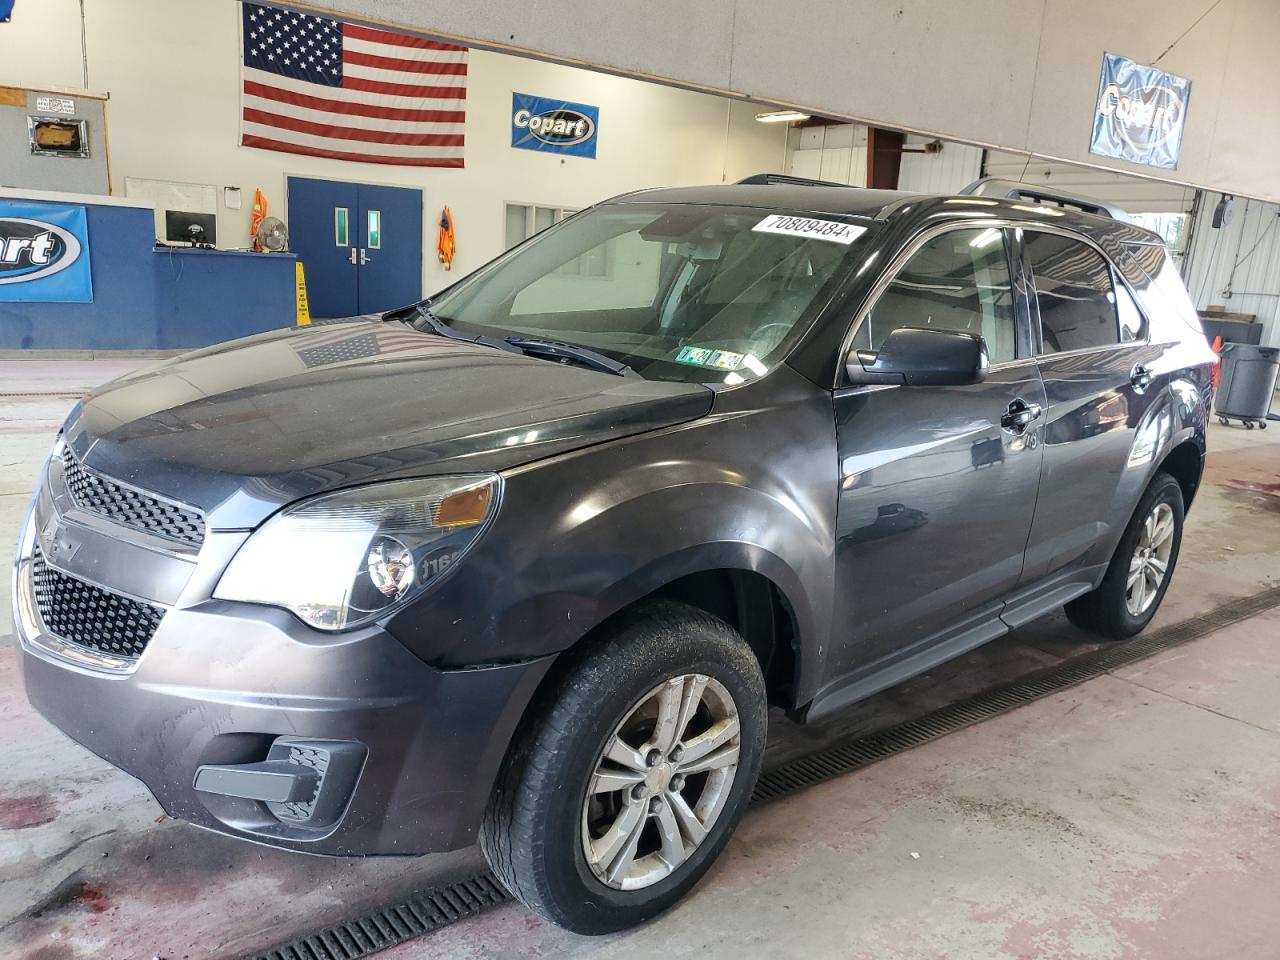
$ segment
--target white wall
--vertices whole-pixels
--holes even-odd
[[[1133,172],[1280,201],[1274,157],[1280,146],[1280,113],[1271,106],[1280,83],[1280,5],[1274,0],[977,0],[963,3],[944,0],[718,0],[696,4],[684,0],[541,0],[537,3],[460,3],[455,0],[309,0],[309,5],[416,27],[428,33],[666,80],[697,89],[738,93],[821,115]],[[1102,57],[1109,50],[1193,80],[1179,169],[1167,172],[1091,155],[1088,148]]]
[[[236,212],[219,205],[219,246],[246,246],[253,190],[261,186],[274,214],[285,217],[285,174],[418,186],[425,189],[424,288],[428,293],[495,256],[503,249],[504,201],[576,208],[642,186],[729,182],[751,173],[781,169],[786,131],[754,121],[757,105],[565,66],[473,50],[468,81],[465,170],[438,170],[340,162],[239,147],[239,4],[230,0],[86,0],[89,84],[108,93],[113,191],[123,194],[126,176],[241,187],[244,207]],[[77,0],[26,0],[18,4],[13,23],[0,29],[0,81],[77,87],[83,82],[79,52],[80,21]],[[510,103],[513,90],[599,105],[601,114],[597,160],[513,150],[510,145]],[[436,220],[447,203],[456,220],[458,251],[453,274],[444,273],[434,254]]]

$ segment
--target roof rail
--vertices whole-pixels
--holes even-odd
[[[1122,221],[1130,221],[1129,215],[1122,208],[1091,198],[1041,189],[1033,185],[990,177],[985,177],[972,182],[959,191],[959,195],[1018,199],[1047,204],[1052,204]]]
[[[787,185],[855,188],[849,184],[774,173],[761,173],[746,177],[736,182],[739,185]]]

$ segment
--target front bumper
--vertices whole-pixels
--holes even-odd
[[[459,848],[473,842],[490,792],[518,721],[553,658],[482,668],[439,671],[421,660],[378,626],[335,637],[312,631],[283,610],[208,599],[215,578],[200,568],[225,552],[211,535],[191,576],[168,609],[141,657],[128,670],[74,658],[45,629],[34,598],[30,557],[36,544],[49,557],[56,528],[74,521],[46,514],[48,500],[37,497],[24,534],[15,576],[15,609],[27,695],[36,709],[71,738],[145,783],[167,814],[225,834],[305,852],[330,855],[417,854]],[[267,802],[194,789],[197,770],[206,765],[262,764],[280,737],[357,744],[365,749],[334,821],[317,830],[279,818]],[[85,535],[73,564],[91,561],[96,541]]]

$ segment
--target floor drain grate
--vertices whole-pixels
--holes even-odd
[[[357,960],[481,913],[493,906],[509,902],[511,897],[491,875],[482,874],[460,880],[327,928],[253,955],[251,960]]]
[[[831,745],[820,751],[764,771],[752,795],[753,804],[774,800],[887,758],[1197,638],[1280,605],[1280,587],[1274,587],[1247,598],[1228,602],[1195,618],[1176,623],[1123,643],[1113,644],[879,732]],[[492,875],[485,873],[460,880],[250,956],[249,960],[358,960],[478,914],[512,899]]]

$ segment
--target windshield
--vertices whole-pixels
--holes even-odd
[[[465,333],[558,341],[589,349],[624,364],[649,379],[737,383],[764,374],[783,354],[829,297],[854,244],[866,227],[842,217],[791,216],[765,209],[700,205],[616,204],[589,209],[536,236],[429,304],[435,318]]]

